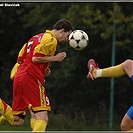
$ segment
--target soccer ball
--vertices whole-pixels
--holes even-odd
[[[89,42],[89,38],[87,34],[82,30],[74,30],[69,36],[69,45],[76,50],[82,50],[87,46]]]

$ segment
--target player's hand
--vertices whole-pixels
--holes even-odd
[[[56,61],[63,61],[66,57],[66,52],[62,52],[58,53],[56,56],[55,54]]]
[[[51,73],[51,71],[49,67],[45,70],[45,71],[44,75],[47,76],[49,76]]]

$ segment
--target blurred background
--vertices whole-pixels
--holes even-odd
[[[52,72],[50,76],[46,78],[45,86],[50,100],[52,109],[49,113],[49,123],[47,129],[49,131],[86,131],[91,131],[120,130],[120,122],[127,110],[132,105],[133,89],[130,80],[126,75],[122,77],[114,79],[112,83],[110,78],[99,78],[93,81],[87,79],[86,76],[88,72],[87,64],[89,59],[93,58],[98,63],[100,68],[108,67],[112,65],[116,65],[128,59],[133,59],[133,3],[129,2],[115,2],[117,3],[109,2],[52,2],[19,2],[20,6],[10,7],[0,6],[0,35],[1,41],[0,45],[1,49],[0,56],[1,67],[0,84],[0,97],[11,106],[12,102],[12,82],[10,78],[10,72],[16,61],[18,53],[24,43],[34,35],[43,32],[47,29],[52,29],[53,24],[60,19],[66,18],[66,19],[70,20],[75,29],[80,29],[85,31],[88,35],[90,40],[88,46],[83,50],[77,51],[72,48],[66,43],[57,47],[57,52],[66,51],[68,57],[62,62],[51,63],[51,68]],[[26,120],[23,126],[19,127],[13,127],[8,124],[0,126],[0,130],[31,130],[29,124],[29,113],[27,112]],[[113,83],[113,89],[111,86]]]

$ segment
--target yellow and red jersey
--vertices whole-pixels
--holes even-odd
[[[18,68],[20,65],[21,64],[22,64],[24,60],[27,56],[28,51],[31,44],[29,43],[27,43],[31,41],[31,40],[34,41],[34,44],[38,44],[37,41],[36,37],[32,37],[28,42],[23,45],[23,46],[19,52],[18,56],[17,61],[13,67],[10,74],[10,78],[13,80],[18,70]],[[41,38],[39,39],[41,39],[44,33],[40,33],[38,36]]]
[[[18,61],[22,61],[22,63],[19,67],[17,74],[17,76],[20,76],[26,73],[30,74],[32,76],[37,79],[42,83],[44,82],[44,73],[49,65],[49,63],[45,63],[35,64],[32,62],[32,58],[33,56],[37,57],[52,56],[54,55],[56,50],[57,44],[57,40],[53,32],[47,29],[45,33],[41,33],[32,37],[20,51],[19,53],[18,60]]]

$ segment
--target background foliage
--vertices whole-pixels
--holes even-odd
[[[116,25],[116,60],[115,64],[118,64],[129,58],[133,60],[133,42],[132,44],[133,30],[133,4],[129,2],[110,3],[106,2],[87,2],[85,3],[79,2],[72,3],[66,2],[50,2],[35,2],[25,3],[21,2],[19,7],[0,7],[0,20],[1,52],[1,76],[0,91],[1,89],[0,97],[2,98],[11,105],[12,101],[12,82],[9,78],[10,72],[16,61],[18,52],[23,45],[29,38],[38,33],[43,32],[47,29],[52,29],[53,24],[60,19],[65,18],[70,20],[75,29],[82,29],[87,33],[90,39],[89,44],[83,51],[76,51],[70,47],[67,43],[57,47],[57,53],[61,51],[66,51],[67,57],[62,63],[51,63],[51,68],[52,72],[51,76],[47,77],[45,85],[51,102],[52,110],[50,113],[50,120],[48,130],[108,130],[109,117],[110,89],[110,78],[100,78],[93,81],[87,80],[86,76],[88,71],[87,67],[87,63],[90,58],[95,59],[98,63],[100,68],[108,67],[111,66],[111,58],[113,27],[114,21]],[[115,124],[112,130],[120,130],[119,125],[124,114],[130,106],[133,92],[129,78],[126,76],[115,79],[114,110],[114,120]],[[52,126],[58,117],[58,125]],[[59,121],[65,122],[64,126],[61,125]]]

